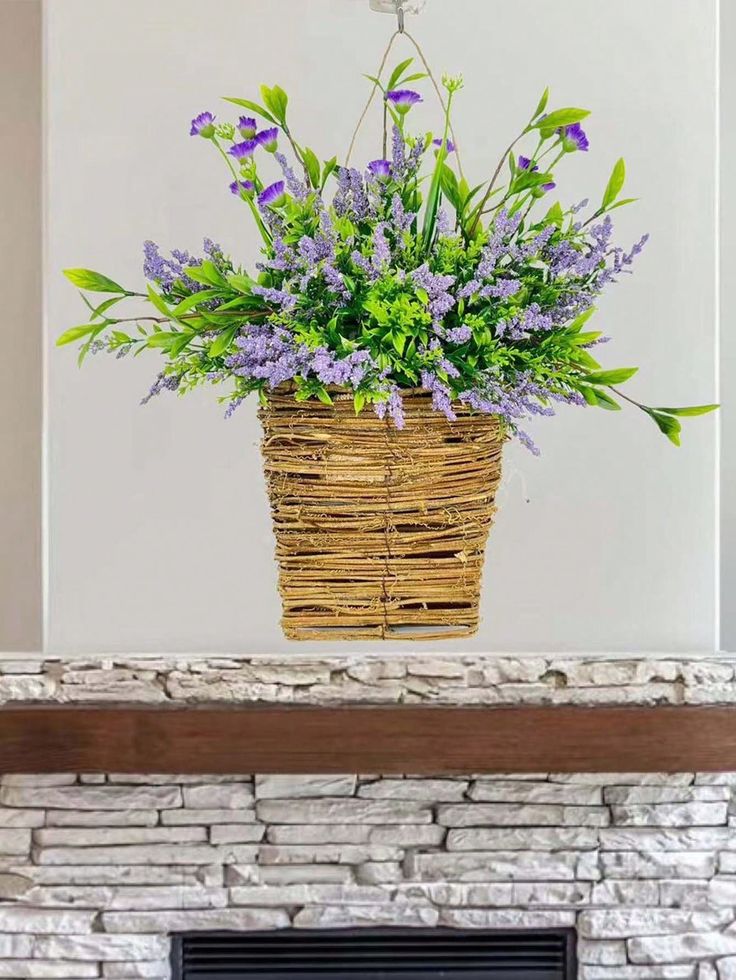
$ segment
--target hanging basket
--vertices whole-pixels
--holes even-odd
[[[432,408],[430,394],[417,390],[402,392],[406,425],[400,430],[368,409],[356,416],[351,396],[332,391],[334,404],[295,401],[291,391],[279,388],[259,412],[264,432],[262,452],[275,532],[284,635],[293,639],[442,639],[475,634],[479,621],[479,596],[485,546],[494,513],[494,499],[500,479],[504,430],[498,417],[474,413],[460,406],[454,423]]]

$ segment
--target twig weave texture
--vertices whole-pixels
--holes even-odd
[[[295,639],[429,639],[467,636],[478,630],[479,596],[485,546],[494,513],[494,499],[500,479],[504,434],[499,418],[457,407],[457,421],[451,422],[431,407],[431,396],[419,390],[404,393],[405,428],[398,430],[390,420],[379,420],[369,408],[356,416],[351,398],[333,393],[334,405],[316,402],[296,403],[291,392],[276,392],[259,412],[264,432],[262,451],[274,525],[285,636]]]

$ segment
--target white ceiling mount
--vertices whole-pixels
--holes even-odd
[[[398,5],[397,0],[370,0],[370,8],[376,12],[387,13],[397,16],[397,9]],[[403,5],[403,9],[406,14],[420,14],[426,5],[426,0],[404,0]]]

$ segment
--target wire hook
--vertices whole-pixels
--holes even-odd
[[[398,24],[398,29],[399,33],[403,34],[405,30],[404,16],[404,12],[403,5],[404,0],[395,0],[396,5],[396,9]]]

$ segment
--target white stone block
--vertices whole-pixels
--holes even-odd
[[[710,877],[715,873],[716,855],[712,852],[674,852],[657,851],[648,853],[626,852],[605,852],[600,855],[601,866],[604,877],[634,879],[661,878],[701,879]]]
[[[0,806],[56,809],[99,810],[169,809],[181,806],[181,790],[177,787],[139,787],[133,788],[110,786],[75,785],[52,787],[20,787],[6,786],[0,787]]]
[[[604,791],[605,804],[630,805],[670,803],[717,802],[728,801],[730,797],[730,787],[721,785],[707,786],[655,786],[646,785],[642,786],[618,786],[606,787]]]
[[[490,881],[534,881],[538,880],[561,881],[575,879],[579,858],[577,853],[563,852],[552,854],[541,852],[497,852],[466,852],[426,854],[411,854],[407,859],[407,873],[410,878],[427,881],[448,880],[477,882]]]
[[[170,844],[199,843],[207,841],[207,830],[203,827],[97,827],[93,828],[46,828],[34,831],[34,844],[43,847],[88,847],[142,844]]]
[[[305,825],[278,825],[267,827],[267,839],[269,843],[281,845],[298,844],[334,844],[338,843],[353,844],[365,844],[369,842],[372,832],[390,828],[375,827],[371,825],[347,824],[327,824]],[[431,825],[410,825],[416,831],[433,829]],[[383,843],[379,839],[375,843]],[[408,828],[399,827],[403,830]]]
[[[673,965],[652,967],[644,966],[627,965],[618,967],[580,966],[578,980],[695,980],[696,974],[696,965]]]
[[[200,865],[217,863],[222,858],[219,849],[207,844],[181,845],[154,844],[148,845],[140,845],[100,847],[65,847],[40,849],[35,856],[36,863],[42,865]]]
[[[31,830],[26,828],[19,828],[15,829],[0,829],[0,855],[25,855],[30,852],[31,840]]]
[[[626,948],[625,941],[608,941],[580,940],[577,945],[577,955],[579,964],[601,966],[615,966],[627,964]]]
[[[228,876],[233,870],[243,883],[258,881],[264,884],[281,886],[304,883],[348,883],[353,881],[353,873],[350,865],[340,865],[332,864],[314,865],[282,865],[251,867],[235,865],[227,869]],[[231,878],[231,883],[236,883]]]
[[[245,931],[279,929],[288,927],[291,923],[288,914],[282,910],[263,908],[237,908],[239,909],[147,912],[105,912],[102,916],[103,928],[109,933],[128,933],[139,934],[160,933],[167,934],[175,931],[214,930],[224,930]]]
[[[719,869],[722,874],[736,874],[736,852],[732,851],[723,851],[719,857]]]
[[[489,804],[477,803],[473,804],[441,805],[437,809],[437,822],[441,825],[449,827],[515,826],[559,826],[563,824],[564,816],[563,807],[559,805]]]
[[[385,904],[389,897],[383,888],[355,885],[307,883],[282,886],[272,886],[256,885],[235,887],[230,890],[231,903],[236,906],[275,907],[283,907],[344,904],[351,905],[362,905]]]
[[[511,929],[539,929],[571,927],[575,925],[576,915],[575,911],[555,910],[476,909],[442,909],[440,913],[440,925],[452,928]]]
[[[200,808],[211,809],[216,808],[231,809],[252,808],[254,796],[252,787],[247,784],[224,784],[218,784],[187,786],[183,788],[184,806],[194,809]]]
[[[25,959],[23,960],[0,960],[0,978],[12,978],[12,980],[25,980],[25,978],[55,978],[55,980],[86,980],[86,978],[95,978],[99,976],[98,967],[95,963],[63,962],[56,960]]]
[[[653,829],[643,828],[626,828],[613,827],[599,831],[601,850],[624,851],[638,851],[646,853],[653,851],[677,851],[719,849],[736,847],[736,831],[732,831],[725,827]]]
[[[628,939],[627,946],[629,960],[635,964],[686,963],[696,963],[707,957],[727,956],[736,954],[736,935],[730,935],[719,932],[709,932],[699,931],[680,935],[636,937]]]
[[[31,879],[25,875],[14,873],[0,873],[0,900],[4,901],[17,899],[28,892],[32,885]]]
[[[37,885],[85,885],[102,886],[135,885],[192,886],[201,884],[208,871],[208,866],[165,866],[137,865],[131,866],[106,864],[86,866],[32,866],[22,869],[22,873],[28,875]]]
[[[196,809],[182,808],[180,809],[163,811],[161,815],[161,822],[167,826],[181,826],[192,825],[209,826],[217,824],[252,824],[256,822],[255,809]]]
[[[218,824],[210,828],[210,842],[215,845],[237,843],[259,843],[263,838],[265,831],[265,826],[256,824],[239,824]]]
[[[153,827],[158,823],[158,812],[152,809],[144,810],[122,810],[118,811],[110,810],[52,810],[47,811],[46,825],[50,827],[95,827],[130,826]],[[4,814],[22,813],[31,811],[0,810],[0,815]],[[179,814],[180,810],[163,811],[164,816]],[[34,828],[45,825],[42,819],[40,823],[33,824]],[[43,819],[43,811],[36,811],[40,815]]]
[[[731,876],[725,875],[718,875],[711,880],[708,884],[707,898],[709,902],[717,906],[736,906],[736,875]]]
[[[551,851],[566,850],[588,850],[597,848],[599,836],[597,831],[591,829],[543,828],[471,828],[453,829],[448,832],[446,847],[448,851],[519,850]]]
[[[357,792],[360,798],[389,800],[442,802],[462,801],[469,784],[467,780],[441,779],[401,779],[383,778],[376,781],[362,785]]]
[[[263,822],[279,824],[312,824],[353,823],[364,824],[411,823],[423,824],[432,822],[432,812],[429,807],[420,803],[379,800],[341,799],[326,798],[321,800],[272,801],[259,801],[256,806],[257,818]]]
[[[57,885],[37,885],[26,895],[26,901],[36,906],[70,907],[112,911],[136,911],[190,909],[225,908],[228,903],[228,891],[220,887],[188,886],[153,886],[73,885]]]
[[[29,935],[8,934],[4,935],[0,935],[0,959],[9,959],[31,957],[33,952],[34,938]]]
[[[728,816],[728,804],[724,802],[697,802],[689,804],[673,804],[618,806],[611,807],[614,824],[621,826],[641,826],[678,827],[689,828],[697,826],[711,826],[726,825]]]
[[[358,883],[369,885],[383,885],[401,882],[403,878],[402,866],[397,862],[385,861],[383,862],[367,862],[355,868],[355,876]]]
[[[736,956],[718,959],[716,964],[717,970],[718,980],[736,980]]]
[[[0,808],[0,828],[31,828],[42,827],[45,822],[45,813],[43,809],[6,809]]]
[[[62,959],[82,961],[149,960],[162,958],[168,953],[169,941],[165,936],[143,935],[118,935],[97,934],[84,936],[38,936],[35,942],[34,956],[47,959]]]
[[[0,907],[0,936],[7,934],[50,934],[54,935],[69,934],[73,935],[90,933],[95,916],[94,912],[70,910],[36,909],[5,905]]]
[[[255,794],[257,799],[286,799],[353,796],[356,786],[356,777],[352,775],[284,775],[255,775]]]
[[[670,936],[697,931],[708,932],[726,925],[732,920],[727,910],[701,910],[634,908],[584,910],[580,913],[578,924],[579,934],[582,938],[597,939],[627,939],[639,936]]]
[[[394,903],[381,905],[351,905],[310,907],[300,910],[294,918],[294,926],[298,928],[342,928],[366,926],[423,926],[428,927],[437,925],[439,917],[438,910],[424,906],[411,906],[404,904]]]
[[[375,826],[370,829],[369,840],[371,844],[405,847],[423,847],[428,846],[435,847],[441,845],[447,832],[444,828],[431,824],[429,825],[397,825]]]
[[[591,906],[647,906],[660,904],[660,887],[657,881],[645,881],[606,880],[594,883],[591,898]],[[687,883],[688,887],[693,883]],[[662,904],[670,904],[663,901]]]
[[[582,806],[593,806],[603,804],[603,787],[585,784],[557,784],[544,781],[537,782],[527,781],[493,780],[494,781],[478,780],[471,787],[468,795],[473,801],[484,802],[545,804],[563,804]]]
[[[300,865],[312,863],[319,864],[360,864],[370,861],[397,861],[403,858],[404,853],[401,848],[376,845],[270,845],[266,844],[261,846],[258,852],[259,865],[288,864]]]
[[[170,974],[170,967],[168,959],[144,962],[114,963],[104,963],[102,976],[108,980],[169,980]]]
[[[73,785],[77,782],[77,778],[76,774],[69,774],[63,773],[57,774],[54,773],[50,774],[5,774],[0,777],[0,785],[6,786],[41,787],[69,785]]]

